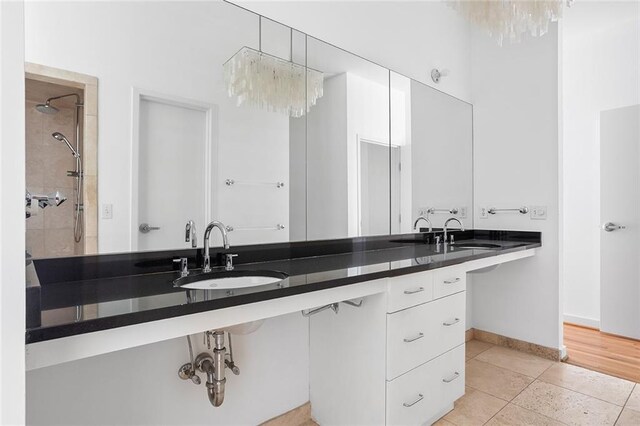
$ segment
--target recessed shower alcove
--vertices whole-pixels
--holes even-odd
[[[97,230],[97,78],[73,72],[27,63],[25,87],[26,161],[26,245],[28,253],[34,257],[54,257],[98,253]]]

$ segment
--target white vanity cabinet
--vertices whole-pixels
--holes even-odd
[[[387,292],[366,298],[361,309],[341,305],[339,315],[327,311],[310,318],[310,390],[313,416],[322,425],[353,425],[357,424],[378,425],[417,425],[434,422],[452,408],[454,401],[464,394],[465,357],[464,352],[466,300],[466,270],[463,264],[429,271],[405,275],[386,279]]]

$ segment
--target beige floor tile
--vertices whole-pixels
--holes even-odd
[[[636,426],[640,425],[640,411],[633,410],[628,408],[624,408],[617,421],[615,426]]]
[[[448,413],[443,419],[459,426],[464,426],[483,425],[504,407],[508,403],[505,401],[480,391],[467,387],[464,396],[455,402],[454,410]]]
[[[578,392],[609,402],[622,406],[625,404],[634,387],[634,383],[629,381],[607,375],[564,363],[559,363],[546,370],[539,378],[539,380],[569,389]]]
[[[513,404],[570,425],[588,426],[593,425],[601,426],[614,424],[622,408],[613,404],[576,392],[537,380],[513,400]]]
[[[531,383],[535,379],[521,374],[480,361],[476,357],[466,363],[466,369],[465,373],[466,379],[466,384],[471,387],[507,401],[512,399]]]
[[[466,358],[468,360],[473,358],[485,351],[493,347],[494,345],[484,342],[476,340],[471,340],[466,342],[465,346]]]
[[[505,407],[485,425],[492,426],[561,426],[564,424],[557,421],[537,413],[517,406],[510,403]]]
[[[636,384],[626,404],[625,408],[629,408],[632,409],[636,411],[640,411],[640,384]]]
[[[478,355],[475,359],[485,362],[531,377],[537,377],[541,374],[553,364],[553,362],[533,355],[506,348],[496,346]]]
[[[440,419],[431,426],[455,426],[454,424],[450,422],[443,418]]]

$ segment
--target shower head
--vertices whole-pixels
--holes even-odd
[[[54,132],[51,136],[58,140],[65,143],[72,153],[75,158],[79,158],[80,154],[73,147],[68,140],[62,133],[58,132]]]
[[[39,104],[35,106],[36,110],[42,113],[48,114],[53,115],[51,114],[56,114],[59,110],[55,107],[51,105],[49,101],[48,101],[44,104]]]

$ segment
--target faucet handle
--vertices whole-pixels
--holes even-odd
[[[234,269],[233,262],[233,258],[238,256],[238,254],[225,254],[226,264],[225,270],[230,271]]]
[[[180,275],[181,277],[185,277],[189,275],[188,264],[188,258],[185,257],[183,258],[172,259],[174,264],[179,264],[180,271]]]

